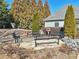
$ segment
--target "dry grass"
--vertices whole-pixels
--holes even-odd
[[[9,43],[10,44],[7,43],[5,44],[1,44],[0,47],[0,59],[77,59],[77,54],[75,51],[71,51],[73,50],[68,47],[69,46],[63,45],[59,46],[61,47],[47,48],[49,47],[42,49],[38,50],[34,50],[36,49],[30,48],[26,49],[26,48],[19,47],[19,44],[15,44]],[[4,37],[11,35],[11,34],[13,31],[14,30],[3,30],[5,31],[1,30],[0,29],[1,36]],[[19,30],[21,36],[22,34],[24,39],[25,38],[24,35],[26,34],[27,36],[26,32],[27,34],[27,31],[21,30]],[[15,32],[16,29],[14,29]],[[2,36],[2,34],[3,34],[3,35]],[[11,38],[10,37],[10,39],[11,39]],[[4,40],[5,40],[5,39],[4,38]]]
[[[63,45],[59,47],[50,48],[46,48],[39,50],[35,50],[32,48],[28,49],[22,48],[19,47],[19,44],[5,44],[7,45],[4,44],[0,49],[0,59],[77,59],[77,53],[75,51],[71,51],[71,49],[67,47],[64,45]]]

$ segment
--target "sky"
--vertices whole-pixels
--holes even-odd
[[[51,14],[53,14],[60,9],[67,5],[78,6],[79,8],[79,0],[48,0],[49,7],[51,12]],[[11,5],[13,1],[14,0],[5,0],[7,3]],[[43,3],[45,3],[45,0],[42,0]],[[9,8],[10,8],[10,7],[9,6]]]

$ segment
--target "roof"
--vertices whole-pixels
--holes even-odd
[[[68,6],[65,6],[65,7],[56,12],[52,17],[52,15],[48,17],[45,19],[43,20],[46,21],[54,21],[59,20],[63,21],[65,18],[66,11]],[[73,6],[75,18],[78,19],[79,17],[79,7],[77,7]]]

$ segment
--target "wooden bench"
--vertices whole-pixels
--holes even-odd
[[[37,47],[37,45],[42,44],[50,44],[55,43],[59,44],[59,36],[40,36],[42,37],[37,37],[33,40],[35,40],[35,47]],[[57,39],[57,42],[44,42],[38,43],[37,40],[54,40],[52,39]]]

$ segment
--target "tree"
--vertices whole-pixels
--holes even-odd
[[[17,21],[17,23],[16,24],[18,25],[19,28],[23,28],[23,29],[32,29],[30,28],[31,22],[30,21],[32,20],[32,15],[33,13],[32,13],[32,4],[30,0],[19,0],[19,1],[18,0],[14,0],[14,2],[12,6],[13,9],[12,9],[12,14],[13,14],[14,20],[16,22]],[[18,23],[18,24],[17,24]]]
[[[44,18],[49,17],[47,16],[51,15],[49,8],[48,1],[46,0],[43,8],[44,12],[43,10],[44,14]]]
[[[70,38],[74,38],[76,35],[76,21],[74,15],[74,11],[72,6],[70,6],[72,5],[68,6],[68,8],[66,12],[64,23],[64,32],[65,36],[69,36]]]
[[[38,13],[35,13],[32,20],[32,32],[39,32],[40,28],[40,20],[38,20],[39,18]]]
[[[8,11],[7,6],[8,6],[6,2],[4,0],[0,0],[0,19],[3,18],[5,18],[6,14],[7,16]]]
[[[40,24],[41,27],[45,26],[43,24],[44,15],[43,12],[43,5],[42,0],[38,0],[37,8],[39,16]]]
[[[37,0],[14,0],[14,2],[12,6],[12,9],[11,10],[12,10],[13,17],[15,22],[17,21],[18,22],[18,26],[19,28],[23,28],[23,29],[32,29],[32,26],[31,26],[32,25],[32,18],[34,16],[34,14],[37,11],[38,12],[39,18],[41,21],[40,21],[40,26],[42,26],[42,22],[44,18],[46,18],[47,16],[49,16],[49,10],[48,10],[48,5],[46,4],[46,7],[45,8],[47,11],[44,13],[45,10],[43,10],[43,8],[44,7],[42,3],[42,0],[38,0],[38,3],[36,3],[37,2]],[[45,13],[47,13],[48,15],[45,16]],[[45,16],[45,17],[44,17]],[[38,19],[37,19],[38,20]],[[17,23],[16,24],[17,24]]]
[[[6,28],[11,27],[10,24],[9,13],[8,15],[9,11],[8,8],[7,10],[8,5],[4,0],[0,0],[0,28]]]

